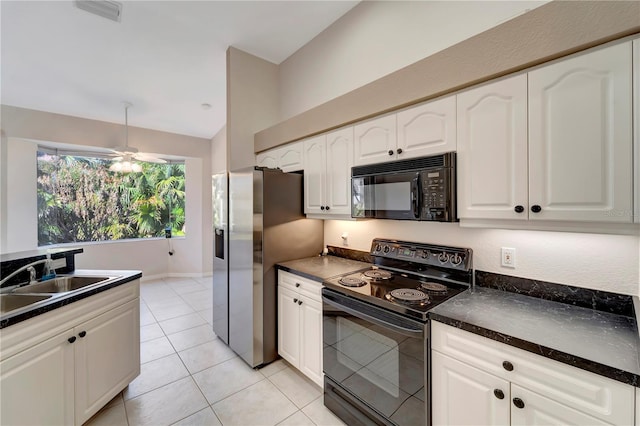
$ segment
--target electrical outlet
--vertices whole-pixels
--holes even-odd
[[[516,268],[516,249],[514,248],[502,247],[501,252],[501,264],[503,267]]]

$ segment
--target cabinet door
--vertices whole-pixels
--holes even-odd
[[[572,408],[513,384],[511,384],[511,425],[542,425],[547,426],[556,425],[560,426],[571,425],[610,425],[610,424],[581,412]]]
[[[299,363],[299,338],[300,334],[299,319],[299,307],[297,302],[299,301],[299,294],[281,286],[278,286],[278,353],[286,360],[298,369]]]
[[[322,349],[322,302],[306,297],[301,295],[299,304],[300,310],[300,370],[317,384],[323,387]]]
[[[437,425],[510,425],[510,391],[509,382],[475,368],[435,351],[432,351],[432,424]]]
[[[305,193],[304,191],[305,205],[304,212],[307,214],[324,214],[326,206],[325,187],[326,176],[325,172],[326,158],[326,152],[325,135],[309,139],[304,141],[304,181]]]
[[[349,127],[326,135],[326,199],[327,205],[330,209],[327,213],[331,214],[350,215],[351,211],[351,168],[353,165],[353,128]]]
[[[631,41],[557,62],[529,73],[529,161],[530,167],[529,196],[531,207],[530,219],[611,222],[632,222],[632,130]]]
[[[480,219],[515,219],[526,220],[528,208],[527,179],[527,75],[518,75],[460,93],[457,97],[457,126],[458,214],[459,218]]]
[[[13,356],[0,363],[0,425],[74,425],[74,344],[67,341],[74,334],[69,330]]]
[[[290,172],[303,170],[303,146],[302,142],[297,142],[288,144],[278,149],[277,153],[278,157],[278,166],[285,172]]]
[[[256,165],[261,167],[276,168],[278,167],[278,159],[277,154],[278,154],[276,149],[271,150],[257,154],[256,159]]]
[[[74,333],[78,337],[75,345],[76,375],[76,424],[82,424],[98,411],[133,380],[140,373],[139,298],[103,314],[75,328]]]
[[[446,98],[431,102],[397,113],[397,153],[398,159],[418,157],[456,151],[456,100],[454,95]]]
[[[354,165],[361,165],[391,161],[396,159],[396,115],[392,114],[375,119],[359,124],[354,127],[354,146],[355,152]]]

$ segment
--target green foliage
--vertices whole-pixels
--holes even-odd
[[[185,164],[164,164],[142,163],[142,173],[121,174],[109,171],[110,161],[102,159],[66,156],[53,156],[38,152],[38,167],[37,191],[38,213],[38,233],[39,245],[44,245],[73,242],[98,241],[138,238],[162,237],[166,226],[171,226],[174,235],[184,235],[185,217]]]

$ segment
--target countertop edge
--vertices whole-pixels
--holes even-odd
[[[77,270],[64,276],[74,275],[109,274],[117,274],[122,276],[118,279],[99,286],[86,288],[64,296],[58,297],[43,305],[35,306],[30,310],[25,311],[3,317],[0,321],[0,329],[5,328],[54,310],[94,295],[133,281],[142,277],[142,272],[135,270]]]
[[[441,314],[433,313],[429,313],[429,319],[464,330],[532,353],[550,359],[587,371],[627,384],[640,388],[640,376],[633,373],[622,370],[564,352],[543,346],[530,341],[515,337],[464,321],[451,318]]]
[[[285,266],[277,264],[276,266],[278,270],[282,270],[291,273],[301,276],[314,281],[320,282],[320,283],[326,279],[327,278],[321,278],[317,276]]]

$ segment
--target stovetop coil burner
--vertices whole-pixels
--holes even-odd
[[[448,289],[445,285],[439,283],[433,282],[429,282],[421,281],[420,284],[420,289],[426,291],[427,293],[440,294],[446,294]]]
[[[376,269],[374,270],[370,270],[363,272],[363,275],[368,278],[370,278],[374,280],[386,280],[391,278],[393,276],[390,272],[382,270]]]
[[[388,300],[411,304],[423,304],[429,302],[429,296],[425,292],[415,289],[402,288],[400,289],[395,289],[386,294]]]
[[[339,283],[347,287],[361,287],[365,285],[366,285],[366,281],[363,280],[359,278],[353,277],[344,277],[340,278]]]

